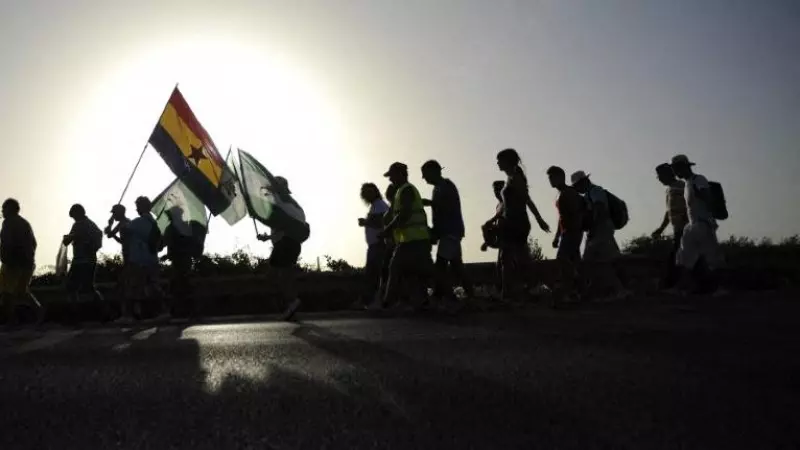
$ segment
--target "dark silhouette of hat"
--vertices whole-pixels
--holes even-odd
[[[386,173],[385,172],[384,177],[388,177],[392,174],[408,174],[408,169],[407,165],[400,162],[393,162],[390,166]]]

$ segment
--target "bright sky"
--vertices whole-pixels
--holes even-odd
[[[663,187],[656,182],[653,167],[682,152],[697,162],[698,171],[724,184],[732,218],[722,224],[721,234],[780,237],[800,232],[800,186],[795,180],[800,170],[800,3],[792,1],[633,0],[583,1],[356,0],[275,2],[263,0],[194,1],[6,0],[0,2],[0,137],[5,145],[0,171],[0,195],[17,197],[39,240],[38,265],[53,265],[60,237],[70,229],[69,205],[80,201],[99,225],[104,225],[175,83],[224,154],[230,144],[249,151],[274,173],[286,176],[313,229],[301,256],[308,263],[325,254],[363,264],[366,244],[355,219],[366,212],[357,195],[362,182],[373,181],[386,188],[382,174],[393,160],[406,161],[423,195],[429,193],[417,169],[428,158],[437,158],[461,191],[467,225],[466,259],[490,261],[494,254],[481,254],[479,225],[495,210],[490,182],[501,178],[494,161],[497,150],[512,146],[520,151],[530,179],[532,195],[549,222],[555,226],[554,193],[543,172],[551,164],[592,173],[593,180],[627,201],[632,219],[619,240],[652,231],[664,213]],[[255,241],[251,221],[232,227],[215,218],[206,250],[225,253],[244,247],[266,256],[270,247]],[[161,158],[149,149],[123,202],[132,210],[136,195],[155,196],[173,179]],[[534,232],[552,255],[549,236]],[[105,251],[117,251],[115,243],[107,242]]]

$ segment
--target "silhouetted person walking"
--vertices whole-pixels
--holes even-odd
[[[531,226],[527,212],[529,208],[534,215],[540,228],[546,232],[550,231],[549,227],[542,217],[529,194],[527,178],[521,165],[520,157],[514,149],[504,149],[497,154],[497,164],[499,169],[508,176],[502,191],[503,206],[500,218],[501,237],[500,256],[502,263],[502,271],[503,299],[507,301],[521,301],[525,290],[526,282],[531,278],[530,267],[531,258],[528,243]]]
[[[677,257],[677,261],[683,269],[684,274],[683,287],[687,286],[689,276],[694,282],[694,292],[699,293],[716,293],[719,289],[716,272],[724,263],[724,258],[716,234],[718,225],[712,213],[711,205],[714,200],[711,191],[709,182],[703,175],[695,174],[692,168],[695,164],[689,161],[688,157],[684,155],[677,155],[672,158],[671,165],[676,176],[685,181],[684,195],[686,202],[689,222],[684,229]]]
[[[270,266],[273,270],[280,296],[287,306],[282,316],[282,320],[291,320],[302,304],[297,292],[297,275],[298,269],[297,265],[302,247],[301,242],[295,239],[284,230],[272,229],[270,234],[257,234],[257,239],[261,241],[272,240],[273,248],[269,260]],[[284,190],[287,194],[291,194],[287,180],[283,177],[276,175],[275,180],[278,189]],[[293,202],[293,206],[301,216],[296,218],[305,222],[305,215],[299,204]]]
[[[97,252],[101,249],[103,233],[95,223],[87,217],[84,207],[79,204],[74,204],[69,211],[69,215],[74,221],[69,234],[65,235],[62,242],[65,246],[72,246],[73,252],[72,262],[67,277],[66,288],[70,302],[70,319],[75,321],[80,296],[87,295],[102,308],[103,297],[95,288],[95,277],[97,261]]]
[[[33,231],[27,220],[20,216],[20,206],[17,200],[9,198],[2,205],[3,222],[0,231],[0,299],[3,303],[7,326],[17,326],[17,318],[15,308],[18,303],[28,303],[36,309],[38,325],[44,318],[44,309],[30,291],[30,284],[35,268],[35,255],[37,244]]]
[[[129,323],[133,321],[132,270],[130,260],[130,240],[128,231],[128,227],[130,220],[126,215],[126,209],[124,205],[118,204],[112,207],[111,212],[111,216],[104,231],[107,237],[116,241],[121,245],[122,264],[117,279],[117,291],[120,301],[120,308],[121,316],[117,320],[118,323]]]
[[[505,185],[505,181],[497,180],[492,183],[492,187],[494,195],[498,202],[496,205],[494,215],[482,225],[482,232],[483,242],[480,248],[483,253],[490,248],[499,249],[502,243],[501,232],[501,224],[503,212],[503,206],[502,191]],[[496,257],[495,272],[495,282],[490,293],[491,298],[497,298],[496,294],[502,292],[502,255],[499,251]]]
[[[366,217],[359,218],[358,222],[359,226],[364,228],[367,247],[365,274],[366,281],[361,303],[365,306],[374,303],[378,299],[382,275],[387,248],[386,242],[379,236],[384,225],[384,217],[389,210],[389,206],[383,199],[378,187],[373,183],[364,183],[361,188],[360,197],[369,208]]]
[[[385,228],[383,234],[391,233],[396,246],[391,260],[389,279],[384,298],[384,306],[391,306],[397,302],[401,291],[401,279],[412,295],[421,297],[418,305],[423,305],[427,302],[426,282],[430,276],[431,266],[431,243],[425,210],[418,189],[408,181],[408,168],[404,163],[394,162],[384,175],[390,179],[391,183],[398,187],[392,206],[392,218]]]
[[[551,166],[547,171],[548,178],[551,186],[559,192],[556,202],[556,206],[559,216],[558,226],[552,246],[557,249],[556,259],[560,268],[560,285],[557,293],[553,299],[579,300],[579,294],[576,290],[575,282],[578,278],[578,266],[581,260],[580,249],[584,233],[583,229],[586,210],[584,200],[577,191],[566,183],[566,173],[561,167]]]
[[[615,238],[616,229],[610,214],[608,193],[601,187],[593,184],[588,175],[583,171],[577,171],[570,176],[574,188],[584,196],[589,215],[589,224],[586,236],[587,241],[584,249],[583,260],[590,264],[591,282],[605,295],[611,295],[613,299],[625,298],[632,293],[625,289],[616,270],[615,263],[620,255],[620,250]]]
[[[473,297],[473,287],[466,275],[464,269],[461,243],[465,235],[465,228],[458,189],[451,180],[443,177],[441,164],[434,160],[428,160],[421,168],[423,179],[434,188],[430,200],[423,199],[423,205],[431,208],[432,222],[432,242],[437,244],[437,252],[435,264],[435,283],[434,296],[438,298],[453,298],[453,280],[460,283],[468,297]]]
[[[664,163],[656,167],[657,178],[666,188],[666,209],[662,222],[652,235],[655,240],[660,237],[668,225],[672,224],[673,234],[673,245],[667,263],[667,267],[661,287],[665,289],[673,288],[679,281],[681,272],[676,260],[685,227],[688,223],[688,213],[684,195],[685,189],[685,183],[681,180],[677,179],[670,164]]]
[[[161,259],[171,261],[169,273],[170,294],[172,298],[171,313],[180,316],[187,315],[193,317],[196,312],[196,305],[193,300],[191,278],[194,258],[202,256],[203,243],[200,236],[196,236],[191,224],[183,219],[183,212],[180,207],[174,206],[167,211],[169,223],[164,232],[162,246],[167,249],[167,253]]]
[[[138,216],[127,224],[123,246],[126,239],[128,247],[127,271],[129,277],[128,284],[128,295],[134,304],[155,301],[162,310],[156,319],[161,320],[169,318],[169,313],[160,284],[160,270],[158,254],[161,247],[162,236],[155,220],[151,214],[152,205],[149,198],[143,196],[137,198],[135,203]],[[132,320],[131,315],[123,315],[118,322],[123,324]]]

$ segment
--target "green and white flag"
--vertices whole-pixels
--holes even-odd
[[[279,232],[301,243],[308,239],[310,231],[303,209],[292,197],[287,185],[274,176],[258,161],[245,151],[239,149],[240,179],[246,205],[249,213],[252,217],[270,228],[274,233]]]
[[[226,162],[231,173],[236,175],[228,182],[232,185],[226,187],[231,191],[231,204],[220,214],[228,224],[232,226],[247,216],[247,208],[241,187],[238,174],[235,165],[230,162],[229,163],[226,157]]]
[[[180,179],[176,179],[160,194],[154,199],[151,210],[155,217],[160,231],[164,233],[171,221],[175,223],[176,229],[179,233],[190,237],[202,233],[204,238],[207,228],[207,219],[205,205],[189,189]]]

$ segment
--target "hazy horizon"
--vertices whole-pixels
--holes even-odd
[[[230,146],[248,151],[274,173],[287,177],[295,197],[304,208],[312,231],[301,257],[309,263],[326,254],[362,265],[366,246],[356,219],[367,212],[358,195],[362,182],[388,183],[381,175],[393,160],[405,161],[424,197],[432,190],[422,181],[418,167],[427,159],[437,158],[460,190],[467,229],[464,250],[467,261],[492,261],[494,252],[480,253],[480,225],[495,210],[491,182],[502,178],[495,165],[496,151],[510,146],[519,150],[529,176],[531,195],[551,227],[556,227],[555,195],[543,173],[550,164],[591,173],[593,181],[627,201],[632,221],[618,235],[619,243],[657,228],[664,211],[664,188],[655,180],[654,167],[680,152],[697,162],[697,171],[724,184],[731,218],[721,223],[720,235],[780,238],[798,233],[800,186],[793,181],[800,168],[800,3],[788,1],[496,1],[305,1],[283,2],[235,0],[224,3],[175,1],[171,2],[32,1],[0,3],[0,133],[6,144],[0,175],[0,196],[17,198],[38,239],[37,266],[53,265],[60,240],[73,224],[67,213],[72,203],[82,203],[95,223],[103,227],[176,81],[199,119],[224,155]],[[249,218],[232,227],[216,217],[210,224],[207,253],[229,253],[241,247],[266,256],[271,246],[257,241]],[[156,196],[174,178],[154,150],[148,149],[123,203],[133,212],[133,199],[139,195]],[[535,229],[531,234],[552,257],[551,237]],[[102,252],[118,252],[118,245],[106,239]]]

